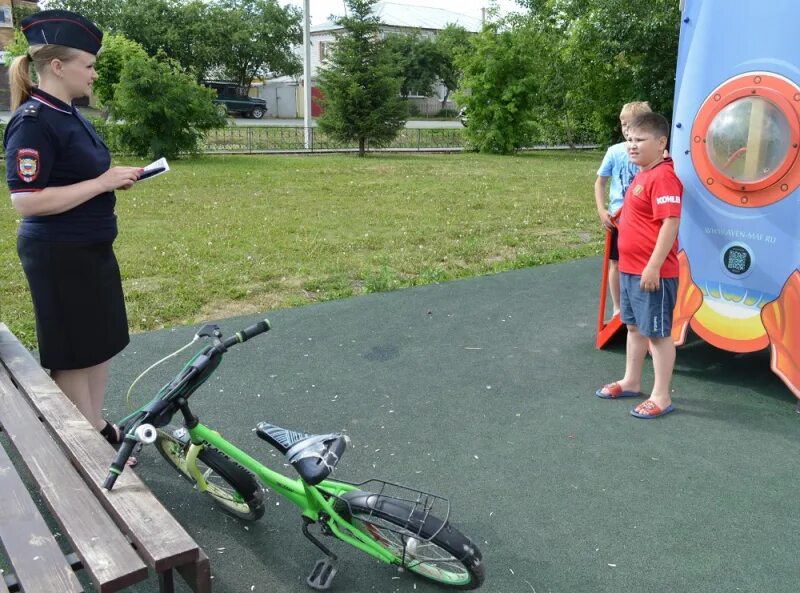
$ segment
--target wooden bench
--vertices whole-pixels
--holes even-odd
[[[111,492],[104,491],[101,486],[116,453],[67,398],[4,324],[0,323],[0,427],[60,528],[72,551],[65,555],[42,517],[8,453],[0,446],[0,550],[13,572],[0,579],[0,593],[23,591],[27,593],[71,593],[84,591],[74,572],[83,568],[98,592],[109,593],[123,589],[148,577],[148,567],[157,573],[161,593],[172,593],[174,589],[173,569],[179,572],[195,593],[211,593],[210,563],[202,550],[159,502],[142,481],[129,468],[122,474]]]

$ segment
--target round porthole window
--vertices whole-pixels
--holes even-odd
[[[713,165],[723,175],[735,181],[750,183],[762,181],[768,178],[778,170],[789,154],[790,142],[790,132],[786,115],[770,101],[757,97],[748,97],[734,101],[721,110],[712,120],[707,135],[706,149]]]
[[[692,159],[696,170],[710,192],[723,201],[741,207],[758,207],[773,203],[787,196],[800,185],[800,162],[798,158],[800,138],[800,89],[788,80],[770,74],[761,73],[740,76],[723,84],[710,95],[699,111],[692,132]]]

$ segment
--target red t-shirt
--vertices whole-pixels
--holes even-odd
[[[680,217],[683,186],[675,173],[672,159],[668,158],[651,169],[639,172],[633,180],[625,195],[619,226],[618,248],[619,252],[619,271],[629,274],[641,275],[653,252],[663,220],[670,217]],[[679,270],[677,255],[678,243],[677,238],[660,270],[660,278],[677,278]]]

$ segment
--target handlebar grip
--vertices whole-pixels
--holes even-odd
[[[236,334],[239,338],[240,343],[244,342],[254,337],[271,329],[271,325],[267,319],[264,319],[242,330]]]
[[[109,468],[109,473],[103,484],[103,488],[109,491],[112,489],[115,482],[124,469],[127,461],[131,454],[136,443],[136,439],[127,435],[118,452],[116,457]]]

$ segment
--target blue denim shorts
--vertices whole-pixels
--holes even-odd
[[[672,329],[672,321],[678,285],[678,278],[660,278],[658,291],[652,292],[645,292],[640,287],[641,276],[621,273],[620,278],[620,295],[621,321],[627,325],[633,325],[637,326],[639,333],[647,337],[665,337],[670,336]]]

